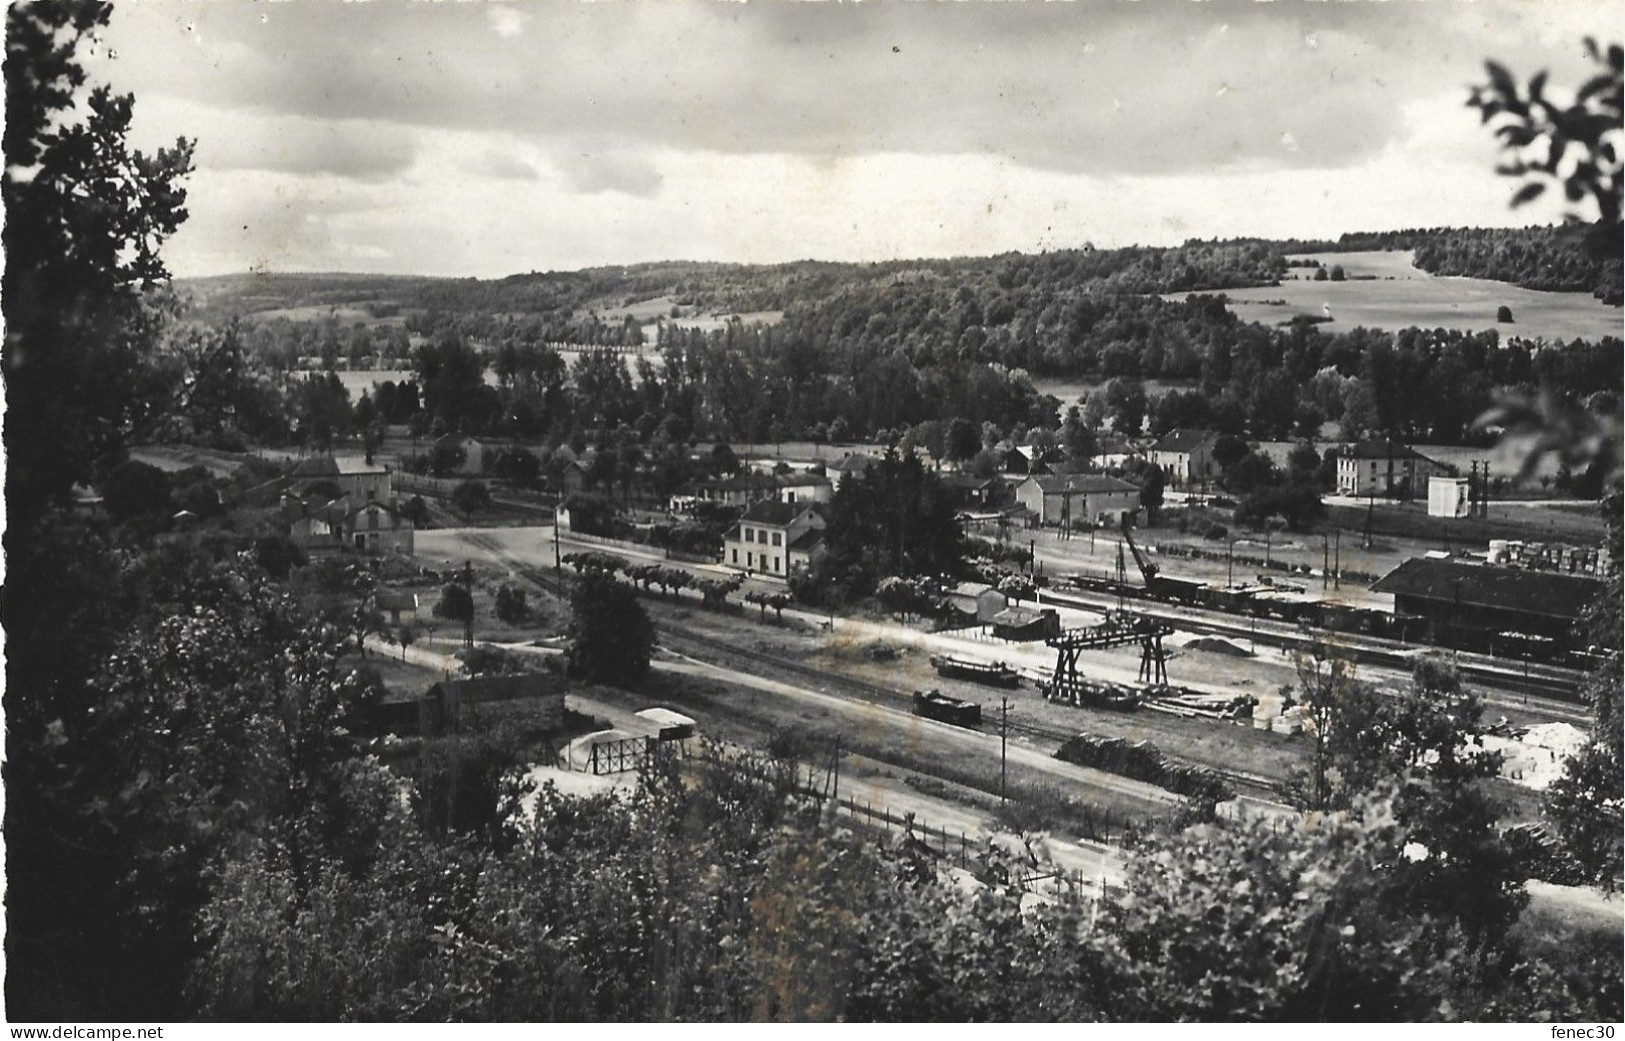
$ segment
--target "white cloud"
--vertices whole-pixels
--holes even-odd
[[[1556,85],[1580,80],[1579,37],[1608,28],[1604,3],[1340,4],[815,5],[803,4],[351,4],[203,5],[156,0],[118,8],[93,73],[137,94],[136,131],[149,148],[185,135],[200,139],[187,225],[168,250],[173,268],[191,274],[264,266],[481,274],[680,257],[761,262],[807,257],[867,259],[1241,235],[1316,236],[1417,225],[1530,223],[1561,210],[1507,210],[1510,182],[1494,176],[1495,144],[1461,102],[1491,55],[1524,76],[1550,65]]]
[[[530,19],[529,15],[519,10],[505,0],[499,0],[499,2],[488,2],[486,10],[491,26],[499,37],[510,38],[521,35]]]

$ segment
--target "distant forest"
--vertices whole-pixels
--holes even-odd
[[[1242,321],[1225,307],[1224,290],[1273,283],[1284,275],[1289,253],[1396,247],[1468,264],[1476,257],[1504,256],[1548,272],[1589,262],[1583,241],[1567,228],[1511,231],[1433,231],[1345,237],[1337,242],[1192,241],[1175,248],[1079,249],[1040,254],[867,264],[803,263],[757,266],[677,262],[483,280],[261,275],[188,283],[201,316],[221,320],[236,301],[259,310],[241,329],[245,350],[273,373],[376,356],[416,370],[427,392],[435,359],[462,350],[500,374],[500,386],[443,397],[457,408],[430,407],[420,421],[441,429],[558,440],[583,430],[626,427],[678,437],[745,439],[880,437],[951,417],[1007,431],[1057,423],[1057,403],[1034,380],[1106,383],[1082,419],[1125,435],[1199,425],[1262,439],[1316,436],[1324,422],[1338,423],[1346,437],[1383,432],[1431,443],[1462,443],[1480,436],[1470,426],[1503,389],[1549,388],[1564,399],[1606,411],[1620,398],[1620,340],[1546,345],[1490,331],[1325,329],[1306,319],[1277,328]],[[649,344],[661,357],[638,363],[636,379],[611,355],[572,373],[577,389],[566,397],[564,360],[546,348],[559,342],[608,347]],[[680,315],[779,312],[778,322],[729,321],[703,331],[661,320]],[[239,412],[267,417],[261,436],[273,440],[291,435],[268,402]],[[1161,396],[1146,380],[1182,388]],[[635,303],[642,321],[624,314]]]
[[[1473,277],[1511,283],[1530,290],[1588,292],[1614,307],[1622,304],[1622,271],[1618,251],[1618,231],[1614,232],[1614,253],[1603,258],[1587,246],[1599,230],[1586,224],[1502,229],[1480,228],[1438,228],[1345,234],[1336,240],[1296,240],[1279,244],[1286,253],[1414,249],[1416,267],[1435,275]]]

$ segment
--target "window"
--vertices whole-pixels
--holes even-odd
[[[772,560],[772,570],[776,573],[780,571],[779,558],[775,556]]]
[[[747,568],[754,569],[754,553],[747,553]]]
[[[764,529],[759,529],[757,533],[757,542],[764,545],[768,542],[768,532]]]
[[[737,548],[733,548],[732,553],[731,562],[736,566],[738,562],[738,552]]]
[[[778,532],[774,532],[772,535],[772,544],[775,548],[782,544],[782,534]]]

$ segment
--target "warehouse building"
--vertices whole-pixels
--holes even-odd
[[[1576,575],[1472,564],[1449,560],[1412,558],[1376,582],[1372,591],[1393,594],[1397,616],[1422,620],[1435,637],[1472,629],[1487,634],[1516,633],[1573,643],[1578,635],[1578,626],[1586,610],[1603,589],[1600,580]]]

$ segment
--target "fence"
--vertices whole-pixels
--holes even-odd
[[[652,740],[645,737],[634,737],[593,745],[587,765],[591,773],[598,775],[627,772],[638,769],[651,754]]]
[[[1014,871],[1001,865],[989,865],[976,854],[989,839],[979,836],[974,844],[964,830],[955,832],[917,820],[913,813],[900,813],[885,805],[848,796],[831,796],[831,772],[807,766],[804,783],[798,768],[796,793],[823,805],[825,799],[833,798],[834,808],[856,822],[883,833],[899,832],[909,846],[930,856],[941,864],[961,869],[990,884],[1014,883],[1029,892],[1076,900],[1088,897],[1103,898],[1118,887],[1108,886],[1103,876],[1092,878],[1081,869],[1072,870],[1039,864],[1036,859],[1026,868],[1017,865]]]

